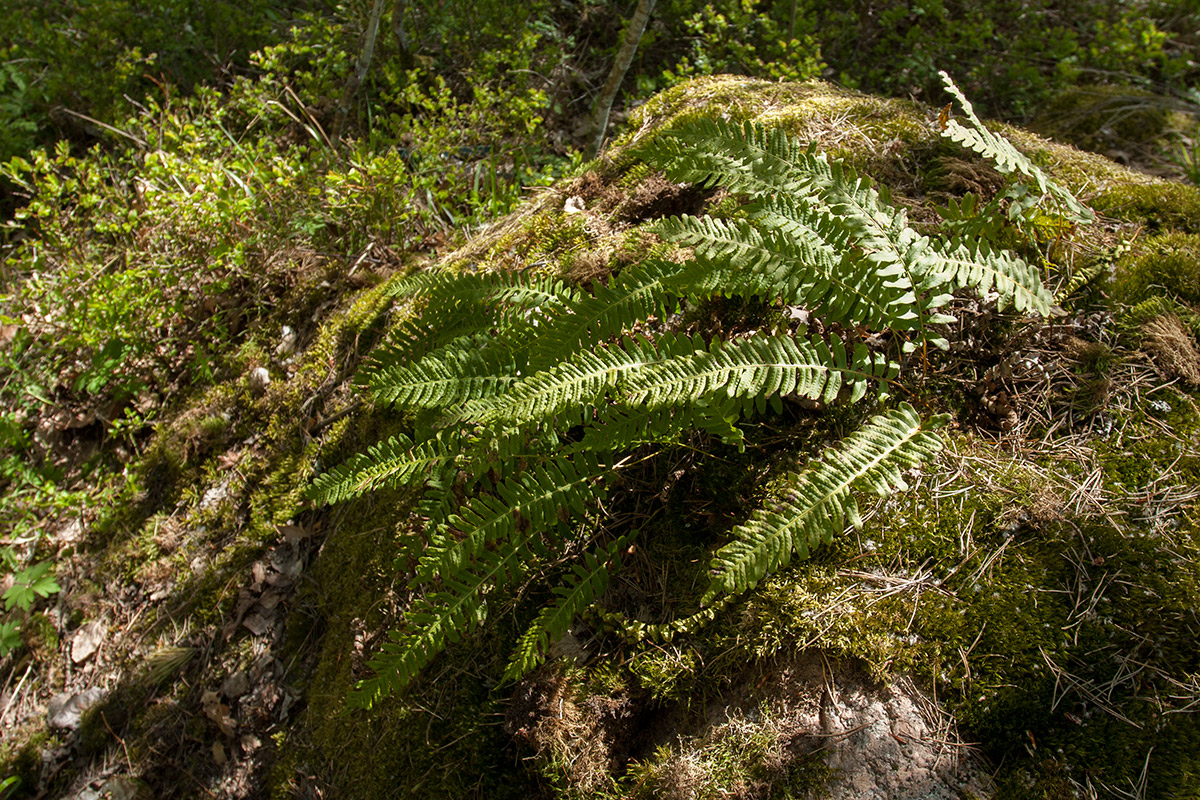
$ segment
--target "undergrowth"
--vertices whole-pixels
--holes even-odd
[[[697,120],[650,141],[638,155],[673,179],[721,186],[751,199],[744,215],[733,219],[674,217],[654,222],[653,229],[664,241],[689,250],[690,261],[672,261],[665,246],[587,295],[552,279],[518,275],[420,275],[396,286],[397,295],[423,300],[423,313],[401,327],[362,376],[377,401],[413,413],[413,434],[384,441],[316,480],[312,495],[333,503],[385,487],[427,486],[417,511],[429,521],[396,560],[416,595],[406,623],[370,660],[377,674],[358,683],[353,701],[368,706],[411,682],[447,645],[473,633],[532,581],[557,580],[552,596],[518,643],[503,678],[513,680],[533,669],[579,614],[596,604],[638,533],[638,525],[615,524],[604,509],[618,501],[624,471],[675,447],[742,446],[745,418],[783,411],[784,398],[822,408],[872,399],[877,415],[776,484],[776,489],[710,558],[712,571],[695,613],[658,626],[595,612],[629,636],[667,639],[700,626],[736,596],[851,525],[860,525],[857,492],[884,494],[907,485],[901,474],[936,453],[941,416],[923,420],[908,403],[885,404],[898,388],[902,365],[912,366],[946,343],[937,327],[953,320],[941,310],[956,288],[996,294],[1000,308],[1047,314],[1051,299],[1033,267],[979,239],[936,240],[916,233],[883,193],[842,165],[773,131]],[[1007,143],[988,132],[964,101],[969,126],[947,125],[947,135],[992,160],[1001,171],[1034,180],[1038,202],[1020,207],[1084,222],[1091,214]],[[775,308],[757,329],[716,335],[678,330],[689,309],[720,295]],[[808,328],[786,320],[811,314]]]

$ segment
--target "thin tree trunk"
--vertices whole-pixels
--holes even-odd
[[[354,73],[348,79],[341,101],[338,106],[334,129],[334,141],[340,143],[352,102],[366,77],[372,61],[381,18],[386,0],[374,0],[364,42],[357,59]]]
[[[639,0],[638,6],[629,24],[625,37],[607,80],[597,97],[589,130],[589,139],[584,158],[590,159],[595,158],[603,144],[612,107],[621,84],[631,64],[655,4],[655,0]]]

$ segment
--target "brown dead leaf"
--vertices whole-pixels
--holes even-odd
[[[86,624],[76,631],[72,639],[71,652],[72,661],[76,664],[81,664],[95,654],[104,640],[107,630],[107,626],[103,621],[97,620]]]
[[[237,721],[232,715],[228,706],[220,702],[218,692],[208,690],[203,693],[201,700],[203,710],[205,715],[216,724],[223,734],[227,736],[233,736],[237,727]]]
[[[243,618],[242,625],[245,627],[255,636],[264,636],[272,627],[271,623],[261,615],[256,613],[252,613]]]

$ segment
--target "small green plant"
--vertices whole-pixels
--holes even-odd
[[[1191,135],[1178,134],[1174,150],[1168,153],[1168,158],[1186,180],[1195,185],[1200,186],[1200,123]]]
[[[513,680],[536,666],[579,613],[596,604],[637,530],[619,528],[605,513],[625,469],[700,433],[709,444],[743,445],[742,419],[781,411],[784,396],[824,405],[879,404],[874,417],[795,473],[715,551],[697,615],[659,628],[631,622],[641,635],[668,635],[702,623],[727,601],[860,520],[856,497],[861,491],[882,494],[905,487],[903,473],[938,451],[941,416],[923,421],[913,407],[889,401],[903,365],[928,346],[946,347],[940,326],[953,319],[941,310],[957,288],[996,294],[1000,307],[1046,315],[1052,299],[1031,265],[980,240],[936,241],[913,230],[882,189],[779,132],[698,119],[652,139],[637,154],[675,180],[722,186],[751,199],[743,217],[675,217],[654,222],[653,229],[670,244],[691,249],[691,258],[679,264],[658,252],[587,295],[551,279],[495,274],[420,275],[400,283],[395,291],[424,309],[397,331],[362,376],[377,402],[412,412],[415,435],[391,438],[316,479],[310,495],[319,502],[336,502],[384,487],[425,486],[418,509],[428,523],[397,565],[410,573],[415,599],[400,630],[370,660],[377,675],[359,682],[351,702],[367,706],[410,683],[441,650],[483,626],[495,607],[532,584],[551,580],[554,596],[518,642],[504,677]],[[804,307],[823,323],[824,335],[807,334],[782,320],[721,338],[683,335],[672,328],[678,314],[723,294],[772,308]],[[1035,177],[1041,173],[989,138],[966,138]]]
[[[13,573],[13,584],[3,593],[4,609],[9,618],[0,622],[0,658],[21,647],[20,622],[12,612],[16,609],[26,615],[39,597],[44,599],[62,590],[52,574],[52,562],[41,562],[22,569],[16,555],[10,547],[0,548],[0,565],[5,573]]]

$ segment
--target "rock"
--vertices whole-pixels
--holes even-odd
[[[79,726],[83,713],[106,697],[106,691],[97,687],[77,694],[65,693],[55,695],[49,702],[47,714],[47,720],[50,727],[74,730]]]
[[[281,358],[285,358],[295,353],[297,337],[291,326],[284,325],[282,328],[280,341],[275,349],[275,355]]]
[[[80,664],[87,660],[97,651],[104,640],[107,632],[107,626],[102,620],[96,620],[85,624],[77,630],[72,639],[71,652],[72,661],[76,664]]]
[[[199,504],[200,510],[206,510],[215,506],[229,496],[228,486],[228,482],[209,488],[202,497]]]
[[[259,396],[263,395],[271,382],[271,377],[269,371],[264,367],[260,366],[252,369],[247,376],[247,384],[252,394]]]

